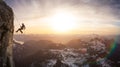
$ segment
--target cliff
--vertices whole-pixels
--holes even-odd
[[[14,17],[12,9],[7,5],[4,1],[0,0],[0,67],[13,67],[12,51],[13,37],[14,27],[14,23],[13,20],[14,22]]]

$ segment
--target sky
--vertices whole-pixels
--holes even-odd
[[[120,0],[5,0],[8,5],[11,6],[14,12],[15,21],[15,30],[19,27],[21,23],[24,23],[26,26],[25,34],[120,34],[120,30],[119,32],[120,26]]]

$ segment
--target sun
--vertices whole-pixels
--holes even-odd
[[[76,20],[75,16],[74,16],[68,12],[64,12],[60,11],[62,12],[58,12],[53,15],[51,19],[51,26],[54,31],[55,29],[55,31],[60,33],[67,32],[75,28],[76,24],[76,22],[75,24]]]

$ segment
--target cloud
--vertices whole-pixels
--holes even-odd
[[[9,5],[13,7],[13,9],[17,9],[18,8],[19,9],[21,7],[26,10],[26,7],[29,8],[31,7],[34,11],[34,9],[39,7],[41,10],[45,11],[45,12],[50,10],[51,8],[62,7],[60,6],[64,7],[65,6],[75,7],[79,8],[77,7],[82,7],[87,6],[95,9],[97,13],[98,11],[98,13],[101,12],[105,12],[106,11],[118,17],[119,17],[120,13],[119,9],[120,11],[120,1],[118,0],[11,0],[13,1],[6,0],[6,1]]]
[[[120,25],[120,21],[116,22],[115,22],[112,24],[119,27]]]
[[[67,10],[72,12],[78,16],[80,20],[80,21],[78,22],[83,21],[87,23],[99,23],[105,25],[110,25],[118,27],[120,26],[120,19],[119,21],[120,15],[120,0],[10,0],[12,1],[8,0],[5,0],[9,6],[10,5],[12,7],[15,13],[15,15],[19,18],[17,19],[23,20],[27,20],[25,19],[31,20],[32,18],[32,20],[38,17],[38,18],[40,17],[44,17],[49,15],[53,13],[54,13],[55,8],[56,9],[60,9],[59,8]],[[80,19],[83,18],[82,20]],[[87,18],[84,18],[85,17]]]

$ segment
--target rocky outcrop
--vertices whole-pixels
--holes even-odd
[[[13,37],[14,26],[13,22],[14,18],[12,9],[7,5],[4,1],[0,0],[0,67],[13,67],[12,52]]]

